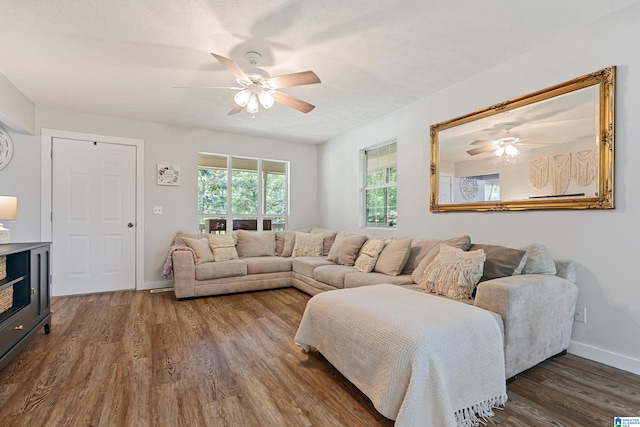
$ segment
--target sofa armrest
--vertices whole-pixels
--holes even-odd
[[[176,251],[172,253],[174,287],[174,293],[177,298],[187,298],[195,296],[195,263],[193,258],[193,254],[189,251]]]
[[[567,349],[571,335],[578,292],[577,286],[568,280],[557,276],[538,274],[529,274],[495,279],[480,283],[478,286],[474,305],[498,314],[503,318],[505,335],[505,361],[507,379]]]

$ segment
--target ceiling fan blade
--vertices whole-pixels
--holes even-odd
[[[245,88],[241,87],[181,87],[175,86],[171,88],[186,89],[226,89],[241,90]]]
[[[244,107],[242,107],[236,104],[234,104],[234,106],[229,112],[227,115],[229,116],[230,115],[236,114],[242,111]]]
[[[498,148],[495,146],[490,146],[486,145],[488,146],[479,147],[474,149],[468,150],[467,151],[468,154],[472,156],[475,155],[488,152],[494,151]]]
[[[276,89],[295,86],[321,83],[319,77],[312,71],[305,71],[301,72],[271,77],[264,80],[271,88]]]
[[[273,90],[271,94],[276,102],[305,113],[312,111],[315,107],[315,106],[299,99],[291,96],[279,91]]]
[[[496,140],[476,140],[472,142],[471,141],[470,145],[487,145],[491,144],[494,145],[498,143],[498,141]]]
[[[244,72],[234,61],[230,59],[214,53],[211,53],[215,58],[233,73],[237,80],[244,81],[250,83],[252,82]]]

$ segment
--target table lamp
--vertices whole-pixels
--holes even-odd
[[[5,220],[15,220],[17,211],[17,197],[11,196],[0,196],[0,221]],[[10,239],[10,229],[4,228],[2,223],[0,223],[0,244],[5,243],[9,243]]]

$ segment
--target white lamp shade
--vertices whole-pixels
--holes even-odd
[[[17,197],[11,196],[0,196],[0,220],[15,220],[17,212]]]
[[[255,94],[252,94],[246,106],[246,111],[252,114],[254,114],[258,113],[259,109],[259,105],[258,100]]]
[[[519,152],[519,151],[514,145],[510,144],[507,144],[505,148],[505,153],[510,156],[516,156]]]
[[[245,107],[249,101],[251,94],[247,89],[243,89],[235,94],[234,99],[237,105],[241,107]]]
[[[269,92],[263,91],[258,94],[258,98],[260,102],[260,103],[265,109],[269,109],[273,106],[275,101],[273,97]]]

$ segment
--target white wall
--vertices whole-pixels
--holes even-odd
[[[145,194],[144,207],[145,236],[144,240],[145,254],[144,284],[138,288],[171,286],[171,282],[161,278],[162,269],[172,237],[177,230],[197,231],[197,152],[210,152],[290,161],[290,228],[298,228],[317,224],[317,146],[180,127],[151,122],[111,117],[65,110],[37,107],[36,112],[36,128],[38,133],[44,128],[145,140]],[[176,187],[156,185],[156,163],[176,164],[181,166],[182,184]],[[39,141],[36,150],[21,147],[20,161],[29,166],[21,170],[16,167],[15,176],[20,179],[27,178],[26,171],[40,164]],[[37,192],[38,200],[32,208],[40,210],[38,179],[28,177],[29,190],[17,181],[12,186],[18,193]],[[152,215],[152,206],[163,206],[163,215]],[[25,235],[12,232],[13,241],[23,241]],[[38,220],[29,224],[39,232]],[[23,205],[19,194],[19,205]]]
[[[544,243],[555,258],[572,260],[577,268],[577,281],[580,291],[578,305],[587,308],[587,324],[575,324],[570,352],[640,374],[640,287],[636,278],[635,268],[639,262],[640,218],[640,168],[633,163],[640,160],[640,55],[633,42],[640,39],[640,6],[635,6],[580,30],[569,33],[536,50],[458,84],[360,128],[334,138],[321,146],[319,152],[320,225],[359,232],[358,150],[397,137],[398,147],[398,229],[387,234],[443,238],[463,234],[470,234],[473,241],[519,247],[535,242]],[[429,125],[447,120],[617,64],[616,160],[615,183],[616,209],[609,211],[554,211],[429,213]],[[364,230],[372,235],[381,231]]]
[[[0,122],[14,131],[25,134],[34,134],[35,114],[35,108],[32,102],[13,85],[4,75],[0,73]]]

